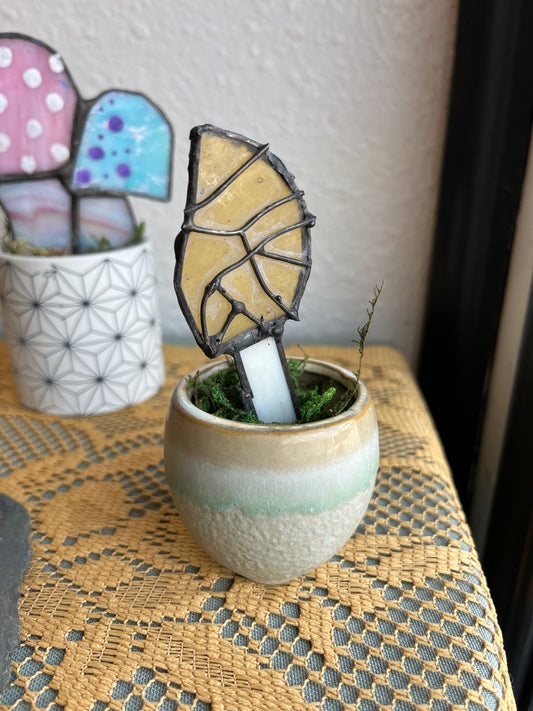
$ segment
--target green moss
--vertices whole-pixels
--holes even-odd
[[[72,251],[69,245],[65,248],[45,247],[39,246],[28,240],[16,240],[11,237],[9,233],[9,226],[6,221],[4,228],[4,234],[0,242],[2,251],[11,254],[22,256],[42,256],[46,257],[71,255]],[[141,243],[145,236],[145,222],[140,222],[134,229],[131,239],[126,243],[118,247],[113,246],[106,236],[89,235],[92,243],[87,249],[87,253],[97,253],[106,252],[127,247]]]
[[[141,243],[145,238],[146,225],[144,221],[142,221],[137,225],[135,226],[132,239],[128,243],[128,245]]]
[[[61,256],[67,253],[63,249],[40,247],[32,242],[25,240],[10,240],[6,238],[2,244],[2,251],[11,254],[22,256]]]
[[[354,400],[354,391],[348,389],[333,379],[327,379],[304,371],[308,358],[302,360],[288,359],[289,371],[295,387],[295,391],[301,414],[297,423],[301,424],[333,417],[343,411]],[[219,417],[235,421],[250,423],[260,423],[254,413],[245,412],[242,406],[240,380],[233,361],[228,360],[227,368],[216,373],[201,381],[197,376],[189,377],[187,382],[193,403],[202,410]]]
[[[200,409],[218,417],[241,422],[258,423],[259,421],[253,413],[244,412],[240,395],[241,390],[240,381],[234,363],[228,359],[226,369],[221,370],[202,381],[199,380],[198,374],[187,379],[187,385],[190,391],[192,402]]]
[[[131,239],[121,246],[114,246],[105,235],[100,237],[93,235],[89,236],[93,243],[87,250],[88,253],[97,253],[115,250],[116,249],[121,249],[141,243],[145,237],[145,228],[146,226],[144,221],[135,226]]]
[[[104,235],[98,237],[95,235],[90,235],[90,239],[92,243],[87,249],[87,253],[96,253],[110,251],[113,249],[113,246],[108,238]]]

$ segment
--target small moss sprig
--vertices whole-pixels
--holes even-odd
[[[382,282],[380,286],[375,285],[373,298],[369,302],[371,308],[367,308],[367,321],[357,329],[358,334],[358,338],[351,341],[358,347],[359,355],[358,368],[355,377],[355,393],[356,395],[360,378],[364,353],[366,345],[367,336],[371,326],[377,302],[383,290],[384,282]]]
[[[136,244],[140,243],[145,239],[146,225],[145,221],[141,221],[138,225],[136,225],[133,232],[133,236],[128,245],[132,244]]]
[[[375,285],[373,297],[369,302],[371,308],[367,308],[367,319],[365,323],[357,328],[358,338],[351,340],[358,347],[359,357],[353,387],[347,390],[343,401],[339,402],[339,411],[335,414],[339,414],[352,404],[353,401],[357,398],[364,354],[366,346],[366,341],[372,322],[377,302],[383,289],[384,283],[383,281],[380,286]]]

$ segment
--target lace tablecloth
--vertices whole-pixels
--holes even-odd
[[[369,347],[362,372],[375,400],[380,429],[381,461],[375,491],[366,515],[351,540],[329,562],[288,585],[269,587],[247,581],[210,560],[190,538],[173,506],[164,477],[162,444],[165,416],[171,391],[180,376],[204,362],[198,348],[165,347],[167,382],[161,393],[143,404],[111,414],[82,418],[65,418],[39,414],[19,406],[13,386],[5,344],[0,345],[0,490],[25,505],[31,517],[33,558],[23,580],[20,605],[21,645],[12,658],[12,681],[0,696],[0,708],[91,711],[124,710],[195,711],[380,709],[441,711],[457,709],[515,709],[496,613],[435,430],[413,378],[401,354],[388,347]],[[306,348],[310,355],[354,368],[354,349],[323,347]]]

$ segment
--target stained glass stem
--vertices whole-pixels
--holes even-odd
[[[79,199],[77,195],[71,193],[71,254],[80,254],[80,230]]]
[[[294,423],[298,417],[296,400],[283,349],[280,342],[273,337],[268,337],[236,353],[235,361],[245,391],[249,396],[257,417],[263,422]]]

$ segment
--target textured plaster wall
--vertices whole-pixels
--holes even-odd
[[[301,322],[287,325],[285,341],[349,343],[362,320],[375,283],[386,282],[373,328],[371,340],[395,344],[415,363],[418,348],[437,195],[453,52],[457,0],[112,0],[20,0],[0,4],[0,30],[24,32],[45,41],[62,54],[84,97],[91,98],[106,88],[117,87],[144,92],[164,109],[175,129],[174,188],[170,204],[135,199],[136,216],[146,220],[155,251],[164,336],[172,340],[190,338],[172,289],[173,241],[181,223],[187,183],[188,135],[191,126],[209,122],[269,144],[294,174],[318,223],[313,232],[313,268],[300,311]]]

